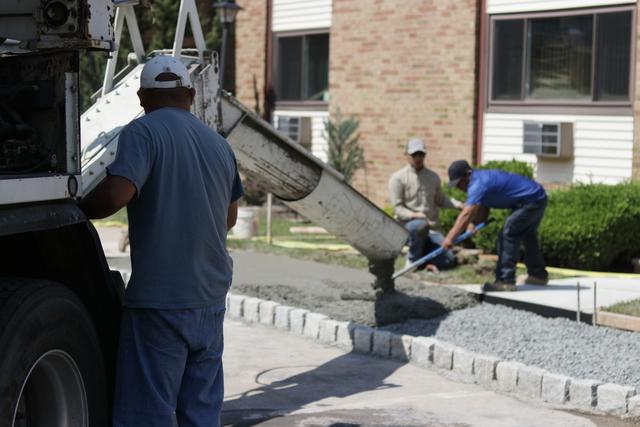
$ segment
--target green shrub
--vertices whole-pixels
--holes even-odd
[[[540,229],[541,250],[548,264],[557,266],[599,270],[609,269],[616,258],[623,255],[629,257],[640,255],[640,220],[640,184],[636,183],[614,185],[594,184],[576,185],[566,191],[555,191],[550,194],[549,205]]]
[[[483,165],[477,167],[477,169],[495,169],[517,174],[524,176],[528,178],[533,179],[534,173],[534,169],[532,165],[528,163],[523,162],[513,159],[509,161],[489,161]]]
[[[357,132],[359,127],[359,122],[355,116],[344,118],[338,108],[334,120],[330,119],[324,122],[324,136],[328,142],[328,163],[338,171],[342,173],[346,181],[350,183],[355,172],[365,164],[364,149],[360,146],[359,141],[360,136]]]

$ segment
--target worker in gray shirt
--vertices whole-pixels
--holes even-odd
[[[391,176],[389,183],[390,198],[395,219],[402,223],[409,232],[407,264],[417,260],[440,245],[444,239],[439,219],[439,208],[461,208],[462,203],[443,194],[441,187],[441,180],[435,172],[425,167],[426,147],[422,140],[415,138],[408,141],[406,148],[406,152],[408,164]],[[453,252],[449,251],[431,261],[431,269],[447,269],[456,266],[456,259]]]
[[[138,96],[146,114],[127,125],[120,134],[116,159],[108,168],[108,176],[81,205],[90,218],[108,216],[126,205],[129,221],[132,273],[125,295],[117,362],[113,427],[173,427],[175,418],[179,426],[208,427],[220,426],[221,408],[224,396],[222,362],[225,301],[232,277],[232,261],[226,250],[226,235],[237,219],[237,201],[244,194],[234,155],[228,142],[189,112],[195,94],[187,69],[179,59],[167,56],[157,56],[146,63],[141,74]]]

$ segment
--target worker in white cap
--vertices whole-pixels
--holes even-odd
[[[128,212],[132,267],[132,274],[125,293],[118,354],[114,402],[114,426],[159,427],[188,426],[219,426],[224,393],[222,364],[223,328],[226,295],[232,279],[232,262],[226,250],[226,232],[236,223],[237,201],[244,194],[234,155],[227,141],[189,112],[195,93],[187,69],[179,59],[167,56],[157,56],[145,64],[141,75],[138,96],[146,114],[128,124],[120,134],[116,160],[107,168],[108,176],[82,205],[88,216],[94,218],[108,216],[126,205]]]
[[[417,138],[413,138],[408,141],[406,148],[407,165],[393,174],[390,179],[389,184],[390,199],[395,219],[402,223],[409,232],[407,263],[414,262],[432,250],[438,248],[444,238],[439,219],[439,208],[460,208],[462,203],[443,194],[441,187],[441,180],[435,172],[425,167],[426,148],[424,142]],[[432,270],[453,268],[456,264],[456,259],[452,251],[448,251],[436,258],[426,267]]]

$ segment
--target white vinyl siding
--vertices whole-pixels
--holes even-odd
[[[630,179],[632,174],[633,138],[633,117],[617,116],[540,115],[536,114],[507,114],[491,113],[485,114],[482,158],[484,163],[490,160],[510,160],[514,158],[535,165],[537,179],[543,182],[600,182],[613,184]],[[523,124],[524,120],[574,123],[574,154],[572,158],[563,160],[539,158],[534,155],[522,154],[523,136]]]
[[[276,32],[319,29],[330,28],[331,24],[332,4],[332,0],[273,0],[272,23],[272,31]]]
[[[602,7],[620,5],[635,4],[637,0],[487,0],[487,14],[515,13],[533,12],[557,10],[578,8],[595,7]]]
[[[306,111],[284,110],[276,110],[273,114],[273,122],[277,123],[279,117],[283,116],[300,117],[311,117],[311,151],[313,155],[325,162],[327,161],[328,144],[326,139],[324,136],[324,123],[329,117],[328,111]]]

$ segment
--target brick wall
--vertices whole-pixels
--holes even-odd
[[[261,113],[264,107],[264,78],[266,62],[266,48],[265,44],[267,19],[267,2],[263,0],[238,0],[235,2],[243,8],[237,15],[236,26],[236,97],[249,108],[256,109],[256,91],[258,95],[258,103]]]
[[[474,113],[476,86],[476,55],[478,2],[474,0],[341,0],[333,2],[333,17],[330,41],[330,108],[333,113],[339,107],[344,115],[356,115],[360,121],[361,143],[364,147],[367,163],[366,173],[359,170],[353,185],[381,206],[388,204],[387,184],[389,176],[406,163],[403,151],[406,141],[412,137],[424,138],[428,150],[426,163],[443,177],[449,162],[461,158],[472,159],[475,123]]]

